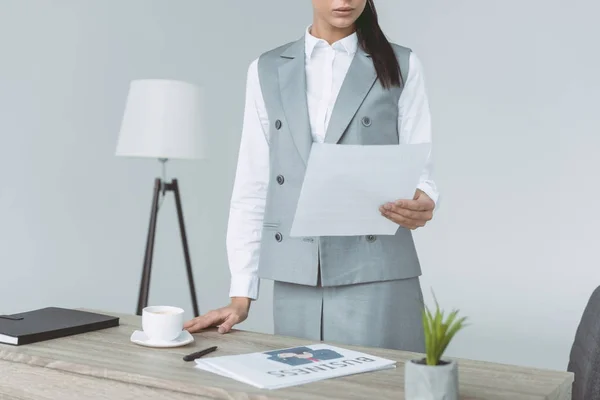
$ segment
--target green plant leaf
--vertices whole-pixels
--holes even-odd
[[[422,320],[423,318],[423,324],[425,340],[426,355],[425,356],[427,364],[428,364],[430,359],[431,345],[431,328],[429,320],[426,309],[423,309],[422,315],[423,314]]]
[[[437,341],[437,334],[435,328],[435,319],[430,310],[426,307],[428,318],[428,322],[430,326],[430,338],[429,349],[427,353],[428,357],[427,358],[427,365],[436,365],[437,363],[436,357]]]
[[[435,354],[435,358],[436,364],[438,364],[441,356],[441,345],[444,339],[444,333],[442,327],[443,313],[437,305],[437,307],[435,318],[435,324],[434,328],[436,339]]]
[[[467,318],[466,317],[462,317],[454,322],[454,324],[450,326],[449,330],[445,337],[443,342],[441,343],[442,349],[442,353],[444,352],[452,339],[458,331],[462,329],[465,325],[464,326],[464,322]]]
[[[457,316],[459,311],[455,309],[448,315],[448,317],[445,323],[446,323],[447,326],[453,325],[452,324]]]
[[[449,334],[449,330],[456,318],[458,314],[458,310],[453,310],[448,316],[446,320],[442,322],[441,329],[439,336],[440,336],[439,346],[437,350],[437,355],[438,359],[442,359],[441,358],[449,341],[448,334]]]
[[[467,318],[465,317],[458,318],[459,310],[455,309],[446,316],[444,311],[440,307],[435,295],[432,290],[436,309],[433,313],[425,304],[422,312],[423,326],[425,339],[426,353],[426,364],[434,366],[439,364],[446,349],[456,333],[466,326],[465,322]]]

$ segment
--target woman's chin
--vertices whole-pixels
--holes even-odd
[[[331,21],[329,21],[332,26],[338,29],[346,29],[352,27],[355,21],[353,18],[344,18],[340,17],[338,18],[334,18],[333,17]]]

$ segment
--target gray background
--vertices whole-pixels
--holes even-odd
[[[157,161],[124,159],[113,156],[129,80],[151,77],[185,79],[203,86],[209,97],[206,112],[214,156],[210,161],[171,162],[168,175],[179,177],[201,311],[226,304],[229,280],[224,243],[229,201],[240,135],[245,77],[248,64],[263,51],[300,37],[312,18],[310,1],[90,0],[3,0],[0,4],[0,310],[10,313],[50,305],[134,312],[146,236],[153,179],[160,173]],[[377,0],[382,26],[391,40],[414,48],[424,63],[434,119],[435,163],[443,203],[433,224],[415,234],[424,269],[423,289],[429,302],[432,288],[444,308],[460,308],[473,324],[458,335],[448,351],[449,355],[565,370],[573,335],[587,298],[600,279],[597,248],[600,192],[594,171],[598,171],[600,66],[597,44],[600,28],[594,19],[600,8],[594,0],[421,1]],[[173,198],[166,198],[158,223],[150,303],[180,305],[191,314]],[[271,284],[263,281],[261,295],[241,328],[271,333]]]

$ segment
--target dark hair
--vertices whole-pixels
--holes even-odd
[[[400,72],[400,67],[392,46],[383,33],[379,25],[375,6],[373,0],[368,0],[364,10],[356,21],[356,26],[357,36],[360,44],[366,53],[369,54],[373,62],[379,80],[385,88],[402,85],[402,78]]]

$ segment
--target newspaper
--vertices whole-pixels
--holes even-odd
[[[194,360],[197,368],[220,375],[263,389],[276,389],[304,384],[321,380],[361,373],[381,370],[396,367],[396,361],[386,359],[325,344],[312,345],[230,356],[214,357]]]

